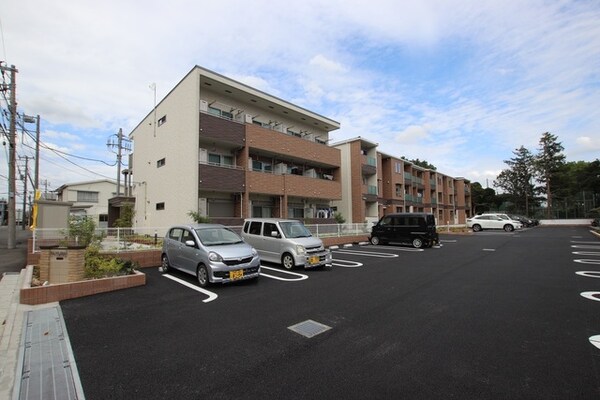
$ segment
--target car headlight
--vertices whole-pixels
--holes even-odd
[[[252,256],[254,257],[258,256],[258,253],[256,249],[252,248]]]
[[[211,262],[222,262],[222,258],[218,253],[214,252],[210,251],[212,252],[209,252],[208,257]]]
[[[296,245],[296,253],[300,255],[306,253],[305,247],[301,245]]]

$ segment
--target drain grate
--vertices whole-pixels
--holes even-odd
[[[289,327],[287,328],[293,331],[308,338],[311,338],[332,328],[331,327],[312,320],[308,320]]]

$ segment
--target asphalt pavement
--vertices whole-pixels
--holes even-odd
[[[3,273],[8,272],[19,272],[26,266],[27,244],[27,239],[32,235],[29,229],[24,230],[19,225],[16,229],[15,249],[8,249],[8,226],[0,226],[0,280]]]
[[[174,272],[176,280],[164,278],[155,268],[142,270],[148,275],[146,286],[60,302],[86,399],[256,399],[327,399],[600,399],[600,351],[590,339],[600,333],[600,302],[581,293],[600,293],[600,281],[588,272],[600,269],[600,240],[583,227],[538,228],[517,232],[483,232],[466,236],[442,235],[443,248],[419,250],[401,246],[356,246],[334,250],[334,267],[330,270],[294,271],[298,276],[263,268],[259,281],[209,287],[213,298],[198,289],[193,277]],[[311,320],[331,328],[309,339],[289,329],[293,325]]]

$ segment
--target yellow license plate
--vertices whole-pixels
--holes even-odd
[[[231,280],[235,280],[243,278],[244,272],[243,270],[237,270],[235,271],[230,271],[230,275],[229,275]]]
[[[309,264],[314,265],[314,264],[318,264],[320,260],[319,261],[319,256],[312,256],[310,257],[309,258]]]

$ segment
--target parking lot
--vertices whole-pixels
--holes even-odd
[[[330,269],[284,271],[276,265],[264,264],[258,282],[249,281],[199,288],[192,276],[175,272],[163,276],[156,268],[146,269],[146,286],[61,302],[61,305],[86,399],[207,399],[255,398],[268,399],[307,399],[326,398],[365,399],[403,398],[418,399],[564,398],[597,399],[600,392],[600,296],[600,240],[584,227],[536,228],[513,232],[481,232],[471,235],[441,235],[442,248],[419,249],[403,246],[352,246],[333,249],[334,266]]]

